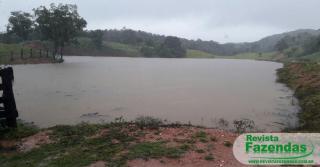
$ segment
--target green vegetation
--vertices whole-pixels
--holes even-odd
[[[52,41],[54,53],[58,53],[58,49],[60,49],[61,58],[62,60],[62,51],[66,43],[70,43],[72,39],[76,37],[78,33],[82,31],[86,26],[86,21],[78,14],[76,5],[65,4],[67,5],[60,4],[56,6],[55,4],[51,4],[49,9],[44,6],[41,6],[34,10],[35,22],[37,23],[34,30],[40,32],[42,39]]]
[[[295,96],[299,99],[299,103],[302,111],[299,114],[300,125],[297,130],[319,132],[320,128],[320,121],[319,123],[320,112],[320,64],[316,62],[301,62],[297,63],[291,63],[285,64],[284,68],[278,70],[278,77],[279,75],[278,81],[286,84],[295,91]]]
[[[278,61],[282,59],[283,59],[284,55],[275,52],[265,53],[256,53],[253,52],[249,53],[242,53],[231,56],[216,56],[217,58],[230,59],[244,59],[259,60],[274,61]]]
[[[171,36],[167,36],[169,37],[165,37],[164,41],[159,44],[155,44],[154,42],[148,42],[144,45],[143,46],[140,51],[144,57],[153,57],[172,58],[181,58],[186,57],[186,49],[183,47],[181,42],[179,38]]]
[[[8,44],[0,43],[0,64],[15,64],[36,63],[53,63],[58,61],[54,59],[53,60],[52,52],[48,51],[48,58],[46,50],[47,51],[45,46],[34,40],[33,44],[29,43],[30,42],[25,42],[17,44]],[[21,57],[21,50],[23,50],[23,57]],[[31,53],[31,48],[32,50],[32,56]],[[40,53],[40,49],[41,51],[41,56]],[[37,46],[35,47],[32,46]]]
[[[12,44],[10,43],[21,45],[19,48],[11,49],[4,56],[0,55],[2,59],[0,63],[8,63],[7,57],[10,57],[10,62],[13,63],[21,62],[22,63],[28,63],[33,56],[33,54],[31,50],[28,59],[21,57],[19,61],[14,61],[13,55],[20,52],[26,42],[37,41],[42,40],[41,45],[45,43],[50,42],[51,47],[52,45],[51,52],[55,54],[53,55],[54,60],[59,50],[60,55],[60,59],[56,62],[63,62],[63,50],[66,44],[69,44],[83,29],[86,25],[86,21],[78,15],[76,5],[72,5],[66,4],[67,5],[60,4],[56,6],[55,4],[51,4],[49,9],[44,6],[41,6],[33,10],[35,12],[32,14],[26,12],[16,11],[11,12],[11,15],[8,20],[7,32],[0,35],[0,40],[3,43]],[[40,49],[46,50],[50,50],[47,48],[39,47],[38,43],[33,43],[28,47],[37,50],[38,53]],[[97,35],[93,34],[93,38],[96,45],[97,45]],[[10,48],[6,48],[7,51]],[[42,59],[40,62],[44,61]]]
[[[140,129],[147,128],[154,129],[158,129],[162,124],[163,126],[163,124],[162,120],[148,116],[142,116],[140,117],[139,117],[135,119],[135,123]]]
[[[130,57],[136,57],[140,56],[139,48],[140,49],[138,46],[136,46],[128,44],[121,43],[115,42],[106,42],[106,46],[107,46],[113,49],[121,51],[125,53],[127,54],[125,55],[130,55]]]
[[[15,12],[11,12],[11,15],[8,20],[9,24],[7,26],[7,30],[9,34],[15,34],[23,40],[27,40],[29,36],[29,34],[33,31],[33,27],[32,15],[28,13],[19,11],[13,11]]]
[[[205,52],[199,50],[195,50],[189,49],[188,48],[186,57],[189,58],[215,58],[215,55]]]
[[[45,144],[40,147],[24,153],[20,152],[12,152],[9,154],[4,154],[0,151],[0,163],[2,167],[17,166],[48,166],[52,167],[57,166],[86,166],[98,161],[104,161],[110,166],[125,166],[127,161],[127,160],[139,158],[145,159],[166,157],[171,158],[178,158],[191,148],[188,144],[183,144],[179,146],[166,146],[167,141],[161,140],[153,142],[140,142],[138,138],[145,135],[138,132],[142,132],[139,127],[131,123],[126,122],[120,117],[113,122],[108,124],[91,124],[83,123],[76,125],[58,125],[42,131],[47,132],[53,142]],[[1,140],[17,140],[34,134],[40,130],[32,125],[20,123],[16,130],[12,129],[1,130],[0,145],[1,148]]]
[[[180,158],[184,156],[188,156],[187,152],[192,152],[200,154],[206,160],[210,161],[214,160],[213,152],[214,148],[214,144],[217,139],[209,140],[209,134],[202,129],[198,127],[195,132],[190,126],[171,127],[170,125],[164,125],[159,123],[159,119],[148,117],[140,117],[135,123],[131,122],[127,122],[121,116],[111,123],[103,124],[94,124],[82,123],[75,125],[59,125],[45,129],[39,129],[31,124],[20,122],[17,130],[1,128],[0,145],[0,163],[2,167],[21,166],[46,166],[50,167],[67,166],[73,167],[87,166],[101,160],[108,166],[127,166],[128,161],[136,159],[142,159],[146,160],[167,158],[176,159]],[[27,140],[21,138],[28,137],[28,141],[34,141],[41,140],[42,144],[37,144],[32,148],[27,150],[23,148],[23,143]],[[49,139],[36,138],[40,135],[33,135],[38,132],[42,132],[40,134],[49,136]],[[206,140],[206,147],[198,146],[202,140]],[[179,138],[187,135],[184,133],[190,133],[191,138]],[[15,142],[9,146],[5,145],[9,140]],[[177,134],[173,132],[177,130],[182,132]],[[48,140],[48,142],[43,142],[43,140]],[[167,133],[164,137],[162,134]],[[172,138],[172,140],[166,137]]]
[[[193,138],[197,139],[201,142],[203,143],[207,143],[208,142],[208,138],[207,133],[203,131],[198,131],[200,132],[196,132],[193,136]]]

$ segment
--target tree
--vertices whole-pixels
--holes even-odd
[[[160,46],[158,50],[158,53],[160,57],[173,58],[178,58],[185,57],[186,55],[186,49],[182,47],[182,44],[179,38],[170,36],[167,36],[164,41]]]
[[[154,47],[148,46],[149,45],[145,45],[141,47],[140,51],[144,58],[145,57],[156,57],[155,52],[155,51]]]
[[[45,6],[41,6],[34,10],[36,18],[36,27],[38,31],[42,34],[42,39],[49,40],[53,42],[54,49],[55,55],[60,48],[61,60],[62,58],[62,51],[66,43],[68,43],[81,31],[85,28],[87,23],[83,18],[79,16],[76,5],[66,4],[67,5],[59,4],[57,7],[55,4],[51,4],[49,10]]]
[[[24,40],[27,40],[29,35],[33,30],[33,26],[32,15],[28,13],[19,11],[13,11],[15,12],[11,12],[11,15],[8,20],[9,22],[9,24],[7,26],[7,32],[10,34],[14,33],[15,34],[19,37]]]
[[[91,39],[93,43],[97,49],[101,49],[102,48],[103,40],[103,31],[101,30],[95,30],[91,32],[90,35]]]
[[[122,31],[122,42],[128,44],[133,44],[133,45],[137,44],[142,41],[137,35],[137,32],[130,29],[123,28]]]

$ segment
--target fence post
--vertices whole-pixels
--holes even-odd
[[[23,59],[23,49],[22,47],[20,53],[21,59]]]
[[[46,56],[48,59],[49,55],[49,50],[46,50]]]
[[[53,60],[55,60],[55,51],[53,51],[52,54]]]
[[[12,50],[10,53],[10,61],[14,61],[14,59],[13,54],[14,54]]]
[[[16,105],[13,91],[12,84],[12,83],[14,79],[12,66],[7,68],[1,69],[0,71],[1,81],[2,79],[1,89],[3,92],[0,103],[4,104],[3,105],[3,108],[1,108],[1,114],[0,114],[2,118],[6,118],[7,123],[8,127],[15,128],[17,127],[17,123],[16,119],[18,116],[18,112],[16,108]]]
[[[40,48],[40,54],[39,52],[40,55],[40,59],[42,56],[42,50]]]
[[[31,47],[30,52],[30,58],[34,57],[33,56],[33,49]]]

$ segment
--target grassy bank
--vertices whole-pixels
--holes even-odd
[[[232,143],[236,136],[235,134],[219,130],[211,129],[199,128],[191,126],[176,125],[162,125],[158,120],[150,118],[144,118],[131,123],[124,122],[119,119],[117,121],[107,124],[88,124],[84,123],[76,125],[61,125],[45,129],[38,129],[32,126],[19,125],[19,129],[0,134],[0,163],[2,167],[17,166],[48,166],[52,167],[57,166],[73,166],[78,167],[98,163],[102,163],[106,166],[140,166],[143,164],[152,162],[171,166],[176,163],[182,165],[184,160],[186,164],[193,165],[204,165],[220,163],[222,159],[233,159],[227,162],[222,162],[227,164],[238,163],[232,156]],[[194,162],[189,162],[190,159],[194,159]]]
[[[319,132],[320,130],[320,64],[316,62],[301,62],[297,63],[289,63],[285,64],[283,68],[278,70],[278,81],[286,84],[295,91],[295,95],[298,99],[301,107],[301,111],[298,116],[299,116],[300,124],[299,130]]]
[[[47,57],[45,49],[35,43],[33,44],[28,43],[12,44],[8,44],[0,43],[0,64],[29,64],[50,63],[54,63],[55,61],[52,56],[52,55],[53,54],[48,52],[49,55]],[[23,50],[23,56],[20,55]],[[32,52],[31,54],[31,50],[32,48]],[[41,53],[40,55],[40,51],[41,49]]]

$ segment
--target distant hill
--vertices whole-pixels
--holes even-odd
[[[301,46],[307,42],[310,38],[320,35],[320,30],[306,29],[299,29],[299,30],[287,32],[285,33],[273,35],[266,37],[258,41],[252,43],[248,43],[248,45],[251,45],[252,49],[252,51],[257,52],[267,52],[276,51],[275,46],[281,39],[286,38],[290,38],[291,40],[289,41],[290,46]]]
[[[287,39],[289,47],[300,47],[306,44],[306,42],[312,38],[320,35],[320,30],[306,29],[299,29],[299,30],[287,32],[266,37],[260,40],[255,42],[235,43],[231,43],[221,44],[215,41],[192,40],[180,38],[185,48],[193,50],[197,50],[215,55],[225,55],[225,56],[238,54],[242,53],[255,52],[260,53],[277,51],[277,48],[275,47],[279,41],[283,39]],[[104,30],[104,40],[107,41],[122,43],[132,45],[142,45],[146,43],[156,44],[160,43],[164,40],[166,36],[162,35],[154,34],[142,31],[137,31],[129,29],[123,29],[121,30]]]
[[[276,45],[280,40],[285,39],[288,43],[288,47],[301,47],[307,43],[311,39],[316,37],[320,35],[320,30],[306,29],[299,29],[299,30],[287,32],[266,37],[260,40],[255,42],[239,43],[232,43],[220,44],[216,42],[212,41],[203,41],[197,40],[199,41],[185,40],[184,38],[187,47],[193,49],[205,51],[213,54],[224,55],[233,55],[242,53],[253,52],[270,52],[277,51]]]

